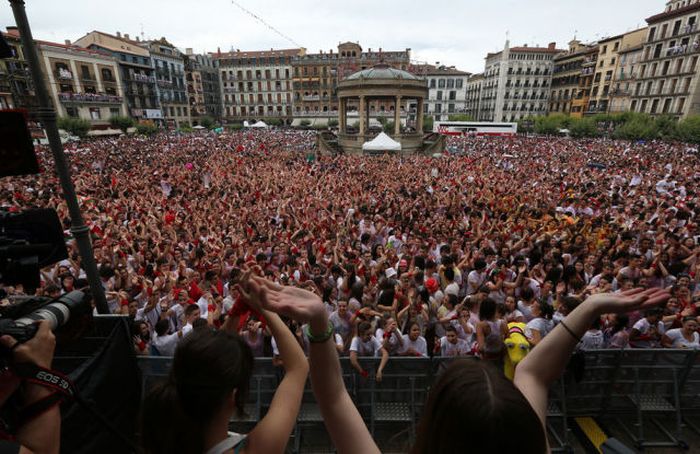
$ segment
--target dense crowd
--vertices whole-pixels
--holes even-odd
[[[449,149],[460,153],[439,158],[419,156],[308,156],[315,150],[315,137],[307,132],[265,130],[223,134],[165,135],[103,139],[67,146],[72,174],[111,311],[128,315],[133,322],[134,348],[138,354],[172,355],[178,342],[191,331],[206,326],[237,331],[257,356],[279,356],[264,317],[245,305],[235,284],[248,268],[274,281],[311,290],[321,297],[332,321],[338,354],[349,355],[355,368],[365,375],[357,356],[379,356],[384,365],[390,356],[476,355],[497,359],[503,352],[508,322],[521,322],[533,348],[588,295],[640,287],[669,288],[673,296],[664,307],[630,314],[603,316],[584,334],[579,348],[699,347],[700,242],[699,152],[682,144],[553,138],[450,138]],[[0,205],[11,213],[34,207],[55,207],[64,224],[70,258],[42,271],[39,294],[55,296],[86,285],[85,273],[69,230],[70,222],[48,149],[39,148],[43,174],[1,180]],[[304,349],[309,349],[305,331],[294,319],[286,321]],[[4,298],[35,290],[0,286]],[[230,326],[235,314],[239,326]]]

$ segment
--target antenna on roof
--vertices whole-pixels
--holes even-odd
[[[140,34],[142,42],[144,39],[145,41],[145,37],[143,23],[140,23]]]

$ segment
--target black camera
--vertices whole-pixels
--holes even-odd
[[[76,290],[54,299],[43,297],[33,297],[11,305],[0,307],[0,336],[9,335],[21,343],[28,341],[35,335],[38,328],[36,322],[43,321],[48,321],[53,331],[65,325],[71,320],[80,318],[91,311],[90,295]]]

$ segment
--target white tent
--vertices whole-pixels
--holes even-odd
[[[196,127],[195,125],[192,129],[196,130],[200,130],[207,129],[204,126],[198,125]]]
[[[265,122],[261,121],[259,121],[254,124],[249,126],[252,128],[268,128],[268,126]]]
[[[402,147],[401,143],[393,140],[393,139],[383,132],[376,137],[371,141],[364,143],[362,147],[363,151],[400,151]]]

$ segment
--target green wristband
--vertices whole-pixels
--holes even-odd
[[[310,327],[308,324],[305,331],[310,343],[324,343],[332,337],[334,333],[334,326],[329,320],[328,326],[326,330],[323,334],[319,335],[313,335],[311,332]]]

